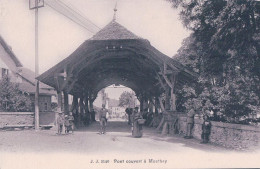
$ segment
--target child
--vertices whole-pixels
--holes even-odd
[[[70,115],[66,115],[65,118],[65,133],[69,133],[69,131],[72,131],[73,134],[73,127],[74,123],[73,125],[74,118],[71,114],[70,112]]]

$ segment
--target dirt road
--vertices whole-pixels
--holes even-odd
[[[248,158],[248,153],[244,154],[228,150],[214,145],[201,145],[198,140],[186,140],[179,136],[163,136],[154,129],[148,128],[144,128],[144,136],[141,138],[131,138],[131,127],[125,122],[108,122],[107,134],[103,135],[98,134],[99,124],[95,123],[88,127],[79,129],[72,134],[62,135],[57,135],[55,129],[35,131],[34,130],[12,131],[0,131],[0,168],[5,169],[4,166],[19,168],[16,164],[18,163],[24,164],[26,160],[34,159],[34,161],[43,162],[42,166],[37,166],[38,169],[44,166],[48,168],[56,168],[57,158],[61,158],[60,164],[62,167],[73,168],[77,166],[76,168],[107,168],[116,166],[119,167],[126,166],[129,168],[134,165],[140,168],[156,168],[161,167],[165,168],[182,166],[187,167],[206,167],[210,165],[214,167],[235,167],[232,162],[231,156],[236,156],[240,154],[237,159],[244,157],[244,155]],[[222,159],[223,163],[218,163],[216,160]],[[10,159],[16,161],[16,163],[10,162]],[[29,165],[27,168],[34,167]],[[254,154],[251,159],[255,158]]]

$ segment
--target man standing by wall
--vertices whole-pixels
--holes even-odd
[[[195,113],[194,109],[192,109],[188,112],[187,117],[187,125],[186,136],[183,138],[187,139],[191,139],[192,137],[192,131],[194,124],[194,119]]]
[[[106,130],[107,120],[107,116],[106,118],[108,111],[105,107],[105,104],[102,104],[102,108],[99,113],[99,116],[100,128],[101,126],[100,130],[100,134],[105,134]]]

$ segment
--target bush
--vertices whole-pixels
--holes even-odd
[[[4,78],[0,80],[0,111],[15,112],[26,112],[31,111],[31,104],[32,104],[28,94],[27,94],[23,92],[19,89],[19,85],[11,82],[10,81],[9,77],[5,76]]]

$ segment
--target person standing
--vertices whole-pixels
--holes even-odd
[[[104,104],[102,104],[102,108],[99,113],[99,117],[100,127],[100,134],[105,134],[106,132],[107,118],[107,116],[108,110],[106,109]]]
[[[59,136],[62,132],[62,131],[64,124],[65,120],[64,116],[62,112],[59,112],[58,115],[57,119],[58,131]]]
[[[195,113],[194,109],[192,109],[188,112],[187,117],[187,125],[186,136],[183,138],[187,139],[191,139],[193,137],[192,135],[192,131],[194,124],[194,119]]]
[[[133,110],[130,108],[126,108],[126,110],[125,111],[128,116],[128,123],[130,126],[131,122],[131,117]]]
[[[202,142],[200,143],[208,143],[209,141],[209,136],[211,132],[211,123],[209,119],[208,115],[205,114],[203,117],[203,121],[204,119],[202,126],[202,136],[201,134]]]
[[[138,138],[142,137],[143,133],[142,125],[144,124],[145,120],[142,117],[139,111],[138,112],[138,107],[135,107],[132,117],[133,117],[132,124],[132,136],[136,138]],[[144,121],[143,122],[142,124],[140,124],[140,120]]]

